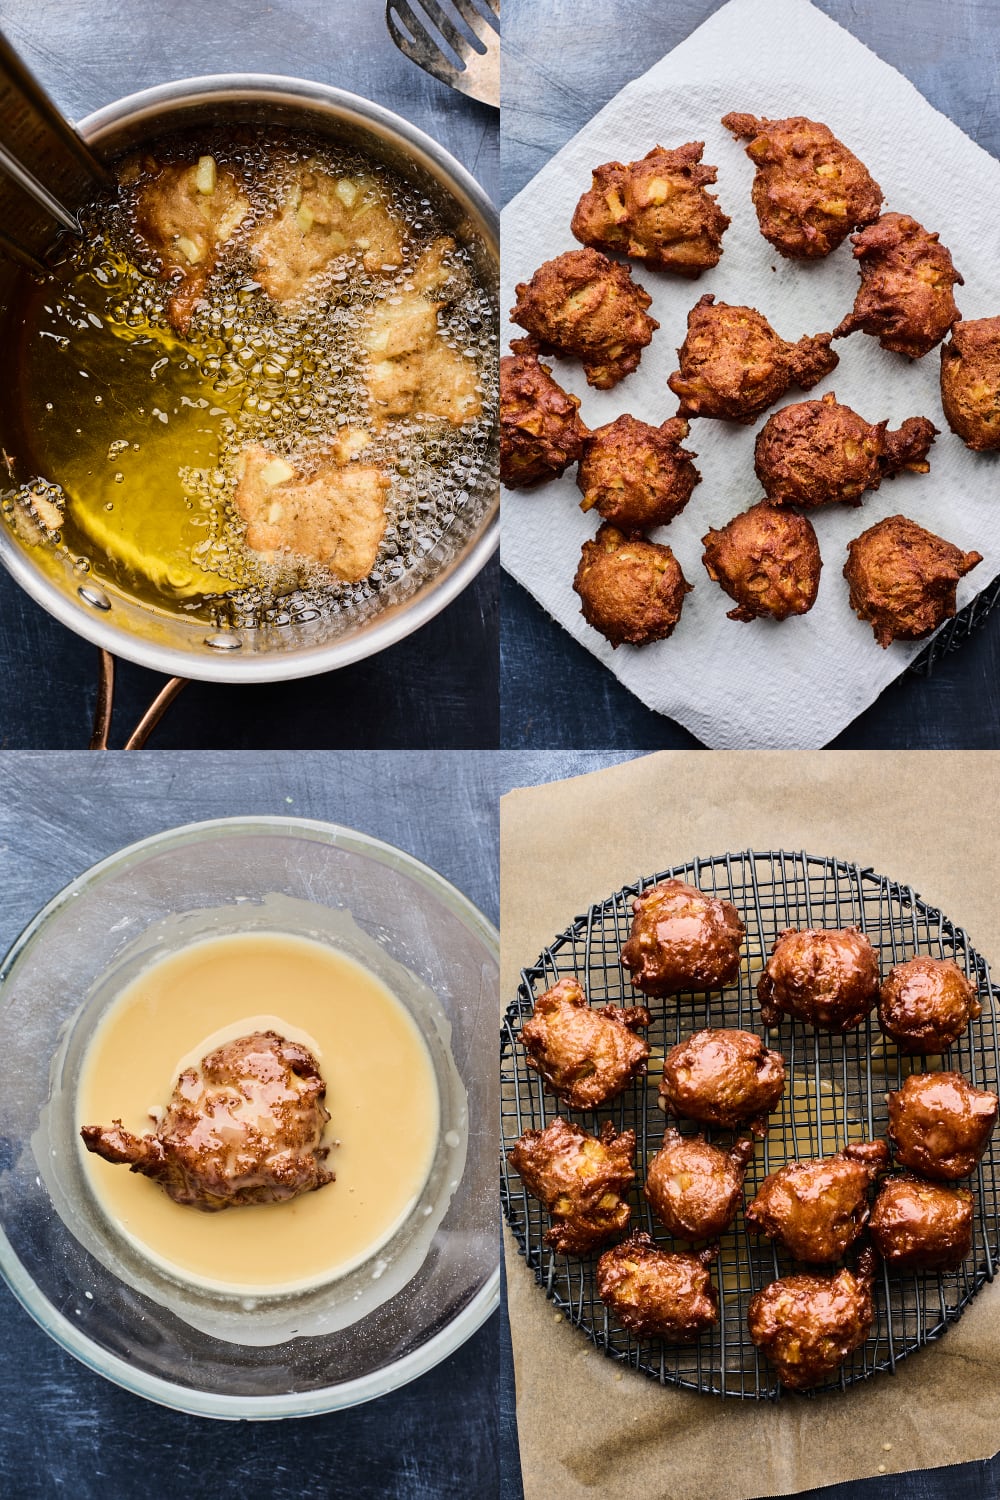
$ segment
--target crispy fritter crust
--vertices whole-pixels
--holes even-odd
[[[710,417],[750,424],[793,385],[809,390],[836,366],[840,358],[830,347],[832,335],[828,333],[802,337],[795,345],[784,341],[757,309],[715,302],[714,296],[706,293],[688,314],[687,335],[678,352],[680,370],[668,376],[668,387],[680,398],[679,417]]]
[[[573,586],[581,600],[581,612],[587,622],[607,638],[614,649],[622,643],[639,646],[670,637],[680,617],[684,596],[691,590],[669,546],[627,536],[605,522],[599,529],[596,538],[584,543]]]
[[[876,1197],[869,1225],[871,1236],[881,1258],[890,1269],[904,1271],[956,1269],[971,1252],[973,1236],[973,1194],[966,1188],[948,1187],[908,1175],[898,1175],[885,1179]]]
[[[889,1150],[884,1140],[850,1144],[832,1157],[791,1162],[766,1177],[753,1201],[745,1209],[745,1219],[750,1228],[779,1244],[791,1257],[806,1264],[824,1264],[840,1259],[862,1232],[869,1217],[868,1190],[889,1164]]]
[[[860,1255],[856,1273],[844,1268],[832,1276],[808,1274],[787,1276],[771,1283],[751,1299],[747,1317],[751,1340],[760,1348],[783,1385],[792,1390],[803,1390],[823,1383],[866,1338],[874,1321],[872,1294],[874,1255],[869,1247]]]
[[[889,1117],[888,1132],[897,1162],[927,1177],[947,1181],[958,1180],[970,1174],[985,1152],[997,1120],[998,1096],[991,1091],[974,1088],[960,1073],[947,1071],[908,1075],[900,1090],[887,1094]]]
[[[833,335],[838,339],[859,330],[877,337],[883,348],[915,359],[923,356],[943,338],[960,317],[952,289],[954,284],[964,284],[947,249],[939,241],[938,233],[930,233],[909,216],[887,212],[875,223],[851,238],[860,267],[861,283],[852,312],[838,326]]]
[[[621,951],[621,964],[630,971],[632,984],[648,994],[661,996],[689,990],[704,991],[721,988],[732,981],[739,971],[740,947],[746,930],[734,905],[676,879],[668,879],[655,885],[633,900],[631,932]]]
[[[965,552],[903,516],[897,514],[878,523],[847,544],[848,558],[843,571],[850,587],[850,604],[860,619],[870,622],[879,645],[886,649],[893,640],[921,640],[956,613],[957,582],[983,560],[978,552]]]
[[[768,1048],[757,1035],[740,1030],[707,1028],[696,1032],[667,1052],[657,1101],[666,1113],[734,1129],[747,1121],[757,1122],[773,1110],[783,1094],[785,1079],[784,1057]],[[753,1124],[755,1132],[763,1131],[763,1124]]]
[[[769,1027],[779,1023],[783,1015],[793,1016],[821,1030],[842,1033],[857,1027],[872,1010],[878,994],[879,970],[877,957],[868,938],[855,927],[835,930],[813,929],[785,929],[778,935],[757,988],[762,1020]]]
[[[638,1232],[601,1256],[597,1268],[597,1286],[600,1297],[624,1327],[634,1332],[659,1337],[673,1343],[689,1343],[719,1321],[718,1298],[708,1267],[718,1255],[718,1246],[710,1247],[697,1254],[674,1254],[658,1249],[649,1234]]]
[[[577,979],[565,978],[536,999],[532,1017],[523,1026],[521,1036],[527,1055],[527,1064],[541,1075],[549,1089],[571,1109],[593,1109],[622,1092],[633,1079],[645,1075],[649,1050],[647,1042],[634,1033],[651,1025],[650,1010],[641,1006],[626,1009],[611,1005],[592,1010]]]
[[[944,413],[951,429],[974,451],[1000,450],[1000,317],[957,322],[952,328],[950,341],[941,348],[941,396]]]
[[[637,1139],[632,1129],[618,1134],[610,1121],[604,1123],[599,1138],[585,1132],[580,1126],[557,1117],[543,1130],[526,1130],[507,1156],[530,1193],[542,1202],[554,1221],[544,1240],[559,1253],[583,1255],[627,1230],[632,1211],[625,1197],[636,1175],[633,1166]]]
[[[702,560],[710,576],[738,606],[727,613],[730,619],[747,622],[767,616],[780,622],[792,615],[806,614],[816,601],[822,564],[816,533],[809,519],[763,501],[735,517],[721,530],[710,530],[702,539],[705,550]]]
[[[716,1239],[731,1224],[741,1203],[744,1177],[755,1148],[753,1135],[742,1136],[728,1152],[708,1143],[702,1135],[684,1137],[671,1126],[664,1133],[662,1146],[649,1163],[644,1193],[656,1217],[673,1236],[688,1240]]]
[[[580,242],[611,254],[621,254],[641,261],[651,269],[695,277],[718,263],[722,253],[721,238],[731,222],[705,187],[717,181],[717,167],[700,164],[705,142],[692,142],[672,151],[656,145],[643,159],[631,163],[611,162],[594,169],[592,188],[582,196],[572,218],[571,231]]]
[[[900,1051],[905,1054],[937,1054],[947,1049],[964,1033],[970,1020],[979,1018],[982,1010],[975,988],[954,962],[920,955],[894,967],[881,985],[877,1017],[883,1032],[897,1042]]]
[[[580,456],[589,431],[578,414],[579,398],[566,392],[552,379],[550,367],[540,363],[533,353],[504,356],[500,361],[500,473],[502,481],[510,488],[533,486],[559,476]]]
[[[643,531],[669,522],[684,509],[701,477],[693,462],[695,456],[680,445],[689,432],[687,421],[674,417],[655,428],[627,414],[595,430],[585,442],[576,481],[583,495],[581,510],[596,509],[603,519],[624,531]]]

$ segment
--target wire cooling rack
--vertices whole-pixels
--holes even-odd
[[[505,1159],[523,1130],[543,1127],[561,1112],[596,1134],[605,1120],[637,1132],[636,1181],[632,1188],[633,1227],[647,1229],[664,1249],[687,1249],[656,1222],[641,1192],[647,1163],[660,1147],[665,1121],[656,1101],[664,1051],[701,1026],[736,1027],[762,1033],[755,985],[777,933],[785,927],[858,927],[869,936],[884,971],[917,953],[953,959],[977,987],[984,1012],[945,1058],[902,1058],[871,1016],[859,1030],[840,1037],[785,1020],[768,1033],[768,1042],[786,1057],[786,1092],[746,1176],[747,1202],[767,1174],[787,1160],[831,1154],[848,1142],[884,1135],[887,1122],[885,1093],[900,1086],[906,1073],[944,1067],[962,1072],[975,1086],[997,1089],[1000,1067],[995,989],[985,962],[959,928],[905,885],[832,858],[774,851],[731,854],[702,859],[639,880],[579,915],[522,974],[517,997],[507,1010],[501,1034],[502,1206],[522,1253],[549,1298],[598,1348],[661,1382],[734,1398],[775,1398],[782,1389],[749,1338],[745,1317],[751,1296],[778,1275],[797,1268],[745,1226],[742,1210],[724,1237],[712,1274],[719,1290],[720,1322],[693,1345],[680,1346],[629,1333],[617,1325],[597,1295],[595,1276],[598,1254],[580,1258],[557,1254],[542,1243],[551,1220]],[[653,1012],[649,1074],[599,1110],[572,1113],[543,1088],[539,1075],[527,1068],[519,1034],[539,994],[565,976],[578,975],[592,1004],[645,1002]],[[631,900],[652,884],[674,876],[735,904],[747,927],[738,982],[717,993],[650,999],[634,991],[618,957],[631,925]],[[994,1139],[970,1185],[976,1204],[973,1251],[958,1271],[899,1276],[880,1269],[875,1280],[876,1319],[869,1337],[822,1389],[843,1388],[895,1364],[942,1334],[988,1280],[1000,1260],[997,1171],[1000,1143]],[[706,1137],[728,1145],[733,1135],[705,1128]],[[685,1133],[704,1128],[680,1121]]]
[[[1000,601],[1000,577],[989,585],[940,629],[934,635],[926,647],[909,666],[908,670],[911,674],[929,676],[940,658],[950,654],[965,642],[995,609]]]

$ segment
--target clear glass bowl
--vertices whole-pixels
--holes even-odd
[[[0,1231],[0,1269],[18,1300],[49,1335],[92,1369],[139,1395],[193,1414],[229,1418],[268,1418],[317,1414],[369,1400],[423,1373],[468,1339],[498,1303],[499,1253],[493,1186],[497,1105],[492,1031],[480,1022],[498,1011],[498,940],[496,931],[468,900],[436,873],[396,848],[343,828],[304,819],[221,819],[173,830],[135,844],[88,870],[49,903],[16,941],[0,968],[0,1051],[5,1065],[0,1117]],[[320,929],[339,922],[348,935],[336,941],[389,981],[410,1008],[429,1039],[450,1029],[450,1053],[468,1098],[468,1152],[455,1191],[446,1183],[440,1221],[418,1270],[388,1300],[336,1331],[263,1344],[257,1341],[260,1308],[230,1309],[247,1322],[224,1338],[198,1327],[146,1292],[150,1281],[101,1230],[79,1173],[71,1099],[79,1056],[116,983],[152,953],[186,933],[188,941],[210,930],[275,925],[265,900],[277,893],[289,904],[310,902]],[[344,1291],[334,1282],[324,1293],[335,1302]],[[448,1069],[439,1070],[439,1088],[448,1089]]]

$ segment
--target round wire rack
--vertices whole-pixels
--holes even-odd
[[[1000,601],[1000,577],[989,585],[940,629],[933,636],[926,647],[907,668],[910,674],[930,676],[940,658],[950,654],[965,642],[995,609]]]
[[[641,879],[591,907],[545,948],[534,965],[522,970],[518,995],[507,1011],[501,1033],[502,1206],[521,1252],[550,1299],[600,1350],[663,1383],[728,1397],[776,1398],[783,1390],[750,1339],[745,1318],[751,1296],[778,1276],[798,1268],[745,1226],[742,1209],[723,1238],[712,1274],[719,1290],[720,1323],[690,1346],[628,1333],[616,1323],[596,1294],[597,1253],[580,1258],[557,1254],[543,1243],[550,1216],[527,1192],[505,1156],[522,1133],[569,1113],[528,1067],[519,1034],[537,996],[565,976],[577,975],[592,1004],[645,1002],[651,1010],[649,1074],[600,1109],[572,1116],[596,1135],[605,1120],[637,1132],[636,1179],[630,1195],[634,1227],[647,1229],[662,1248],[684,1250],[653,1217],[640,1189],[666,1124],[656,1099],[664,1052],[700,1026],[734,1027],[762,1033],[755,985],[776,936],[784,927],[860,928],[879,954],[882,972],[918,953],[954,960],[977,987],[983,1012],[945,1057],[901,1057],[873,1018],[845,1036],[816,1031],[795,1020],[770,1029],[767,1041],[786,1057],[786,1092],[745,1176],[748,1202],[766,1175],[788,1160],[830,1155],[851,1141],[883,1136],[888,1122],[885,1095],[910,1072],[946,1068],[960,1071],[975,1086],[997,1090],[1000,1071],[997,1006],[987,963],[972,947],[965,932],[908,887],[842,860],[799,853],[750,851],[701,859]],[[631,926],[631,901],[649,886],[674,876],[735,904],[747,926],[738,981],[721,992],[652,999],[634,991],[618,957]],[[969,1184],[976,1202],[972,1253],[957,1271],[900,1275],[878,1269],[875,1290],[876,1318],[869,1336],[822,1389],[845,1388],[881,1370],[893,1371],[902,1358],[944,1334],[995,1270],[1000,1257],[999,1142],[995,1138]],[[680,1121],[679,1128],[728,1145],[732,1134]]]

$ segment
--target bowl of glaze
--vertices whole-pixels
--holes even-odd
[[[106,1378],[153,1401],[196,1415],[246,1419],[313,1415],[369,1400],[423,1374],[470,1337],[499,1302],[499,1255],[492,1184],[496,1079],[481,1013],[494,1014],[498,997],[498,935],[481,913],[436,872],[395,848],[348,829],[304,819],[220,819],[167,831],[121,851],[83,873],[48,903],[16,941],[0,967],[0,1047],[5,1062],[0,1121],[0,1271],[24,1308],[59,1345]],[[102,1213],[89,1185],[77,1139],[76,1088],[86,1047],[116,994],[150,963],[202,938],[249,931],[284,932],[328,943],[378,977],[410,1013],[431,1056],[440,1106],[437,1142],[425,1189],[393,1236],[347,1274],[321,1285],[271,1298],[247,1298],[188,1285],[147,1259]]]

